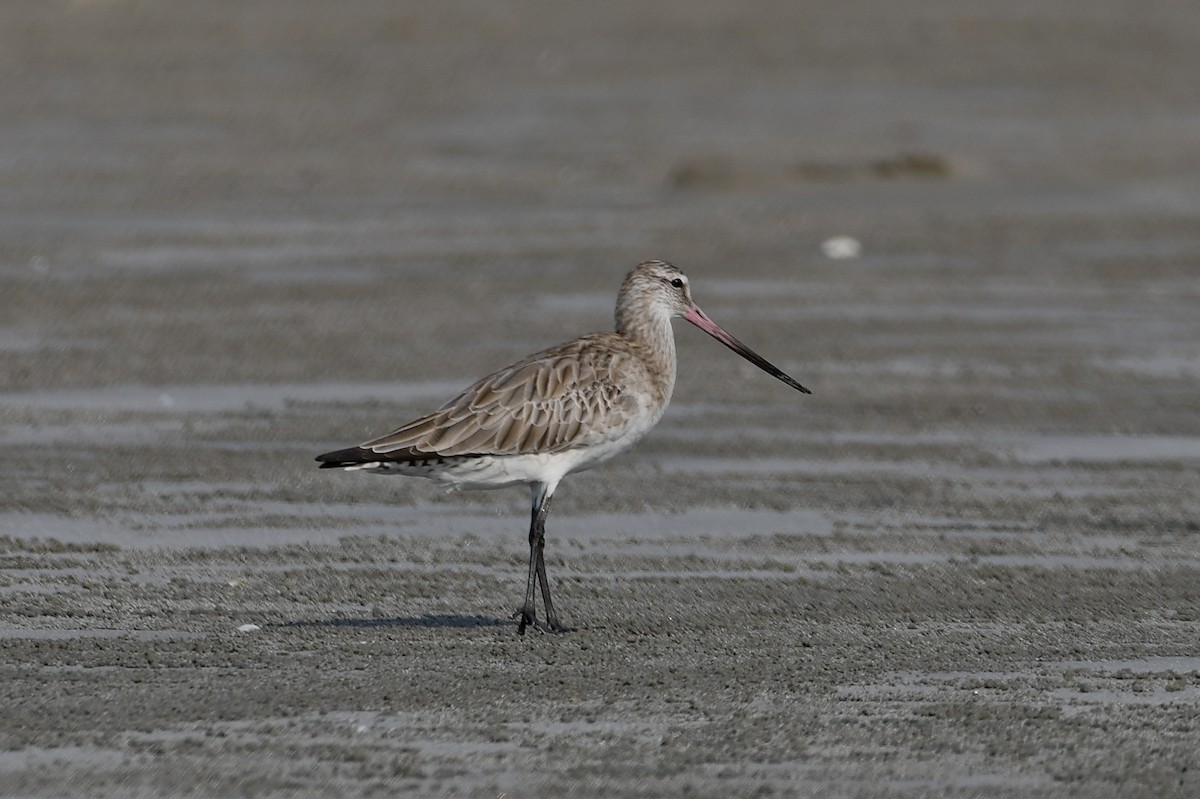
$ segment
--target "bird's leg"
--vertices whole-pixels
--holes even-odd
[[[537,529],[537,508],[535,504],[529,535],[530,553],[529,569],[524,604],[514,615],[519,618],[518,634],[523,635],[528,624],[539,629],[539,623],[536,616],[535,585],[538,579],[538,547],[539,537]]]
[[[544,562],[544,520],[546,513],[542,513],[542,521],[537,550],[537,574],[546,611],[546,624],[551,632],[569,632],[573,630],[561,624],[554,610],[551,598],[549,585]]]
[[[542,632],[565,632],[570,630],[560,623],[553,607],[544,561],[545,520],[548,513],[551,492],[543,487],[538,486],[534,488],[532,515],[529,535],[530,553],[530,564],[524,606],[514,615],[520,617],[518,632],[524,635],[525,628],[530,625]],[[546,610],[546,622],[540,622],[536,615],[535,583],[539,585]]]

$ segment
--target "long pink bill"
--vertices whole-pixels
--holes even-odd
[[[697,305],[692,305],[691,309],[684,315],[684,319],[701,329],[732,350],[764,371],[802,393],[811,394],[810,390],[806,388],[781,370],[728,333],[712,320]]]

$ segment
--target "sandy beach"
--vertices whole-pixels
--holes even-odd
[[[1191,797],[1200,791],[1200,14],[1191,2],[682,3],[550,7],[536,3],[349,4],[79,0],[6,4],[0,16],[0,534],[0,795],[7,797],[319,797],[400,796]],[[569,635],[515,635],[526,570],[527,492],[445,493],[423,481],[317,471],[314,455],[376,436],[440,404],[478,377],[537,350],[610,325],[622,275],[644,258],[667,258],[690,274],[695,300],[723,326],[814,391],[802,397],[678,322],[679,377],[667,416],[633,451],[561,484],[548,525],[547,564]],[[861,243],[857,257],[828,257],[821,244],[841,235]]]

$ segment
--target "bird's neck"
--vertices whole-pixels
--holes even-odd
[[[616,332],[636,346],[642,353],[653,373],[662,375],[673,385],[676,367],[676,347],[670,315],[650,313],[648,314],[618,314],[617,319]]]

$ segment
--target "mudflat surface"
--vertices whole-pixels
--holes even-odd
[[[1162,797],[1200,794],[1200,92],[1200,13],[1193,2],[631,3],[553,8],[537,3],[77,2],[7,3],[0,12],[0,788],[3,796],[797,796]],[[549,521],[548,568],[571,635],[517,637],[510,615],[523,593],[527,499],[523,491],[446,495],[419,481],[316,471],[313,455],[388,431],[495,367],[580,333],[607,328],[622,273],[648,256],[680,263],[707,313],[815,391],[802,398],[682,323],[675,404],[647,440],[608,466],[564,481]],[[861,240],[859,258],[827,259],[819,245],[836,234]]]

